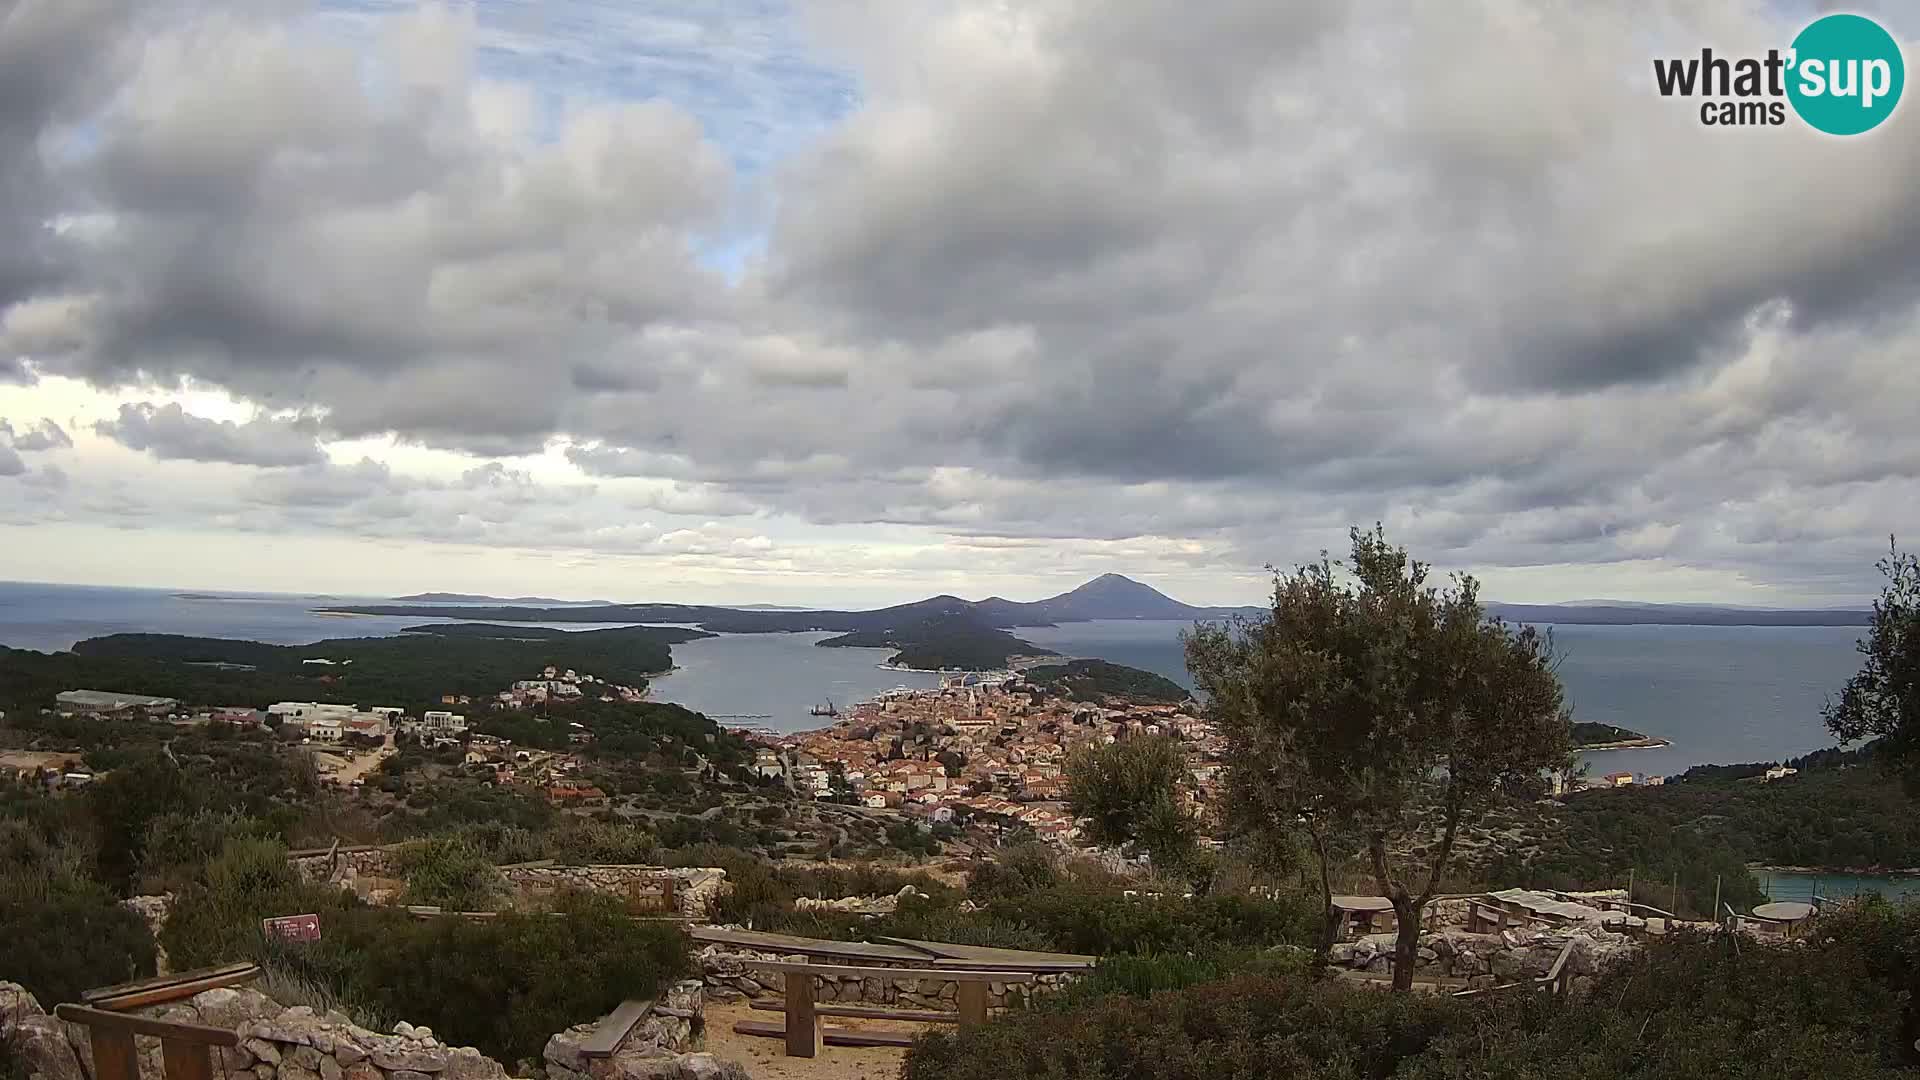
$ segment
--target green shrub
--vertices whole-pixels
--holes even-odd
[[[168,812],[149,821],[138,861],[137,880],[143,892],[171,891],[191,880],[209,860],[221,852],[228,840],[241,837],[270,838],[274,833],[273,827],[237,811],[204,809],[190,813]]]
[[[1582,998],[1570,1002],[1539,995],[1463,1000],[1357,989],[1337,980],[1313,981],[1299,952],[1287,950],[1238,959],[1229,955],[1109,957],[1098,973],[1032,1011],[1008,1013],[977,1032],[923,1036],[907,1057],[904,1080],[970,1080],[1011,1076],[1144,1080],[1286,1076],[1301,1080],[1340,1080],[1390,1076],[1415,1080],[1670,1080],[1792,1077],[1889,1080],[1913,1074],[1916,984],[1920,978],[1920,909],[1868,904],[1824,916],[1814,938],[1785,946],[1683,934],[1651,941],[1640,953],[1596,977]],[[1210,967],[1250,969],[1224,981],[1207,981]]]
[[[627,998],[648,996],[688,970],[685,937],[676,926],[632,921],[611,898],[567,893],[556,901],[555,914],[510,912],[480,921],[449,917],[416,921],[393,909],[351,908],[323,920],[322,941],[310,946],[276,947],[273,961],[283,969],[365,1009],[431,1026],[439,1037],[454,1045],[472,1045],[506,1063],[536,1057],[553,1032],[602,1016]]]
[[[160,936],[173,968],[186,969],[257,957],[265,946],[260,922],[269,917],[314,913],[322,916],[323,931],[331,916],[351,904],[351,896],[336,888],[302,882],[286,861],[286,849],[276,841],[234,837],[206,865],[200,879],[179,889]]]
[[[1088,885],[1068,884],[993,901],[986,908],[987,916],[1030,928],[1058,950],[1091,954],[1142,953],[1200,953],[1225,948],[1259,948],[1282,944],[1302,944],[1312,941],[1316,922],[1313,906],[1303,899],[1267,899],[1247,896],[1149,897]]]
[[[17,880],[0,881],[0,979],[21,983],[49,1009],[59,1003],[78,1002],[82,991],[152,975],[155,969],[155,945],[144,921],[120,905],[105,889],[91,882],[70,880],[29,888]]]
[[[455,911],[490,911],[501,905],[507,894],[505,882],[489,856],[478,846],[459,838],[435,838],[407,846],[398,852],[398,866],[406,881],[406,903],[438,906]]]
[[[81,991],[153,974],[155,946],[145,922],[119,904],[107,890],[88,876],[95,863],[95,853],[83,834],[72,830],[63,813],[26,811],[18,818],[0,818],[0,979],[20,982],[49,1009],[60,1003],[78,1001]]]
[[[1112,1078],[1206,1078],[1210,1080],[1265,1080],[1270,1077],[1386,1077],[1403,1060],[1421,1051],[1466,1009],[1453,999],[1391,994],[1314,983],[1297,977],[1244,976],[1141,999],[1119,995],[1102,996],[1079,1008],[1016,1013],[969,1033],[933,1032],[919,1039],[906,1057],[902,1080],[1003,1080],[1007,1077]]]

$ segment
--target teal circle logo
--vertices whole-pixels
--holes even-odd
[[[1824,133],[1841,136],[1858,135],[1877,127],[1894,112],[1904,89],[1904,60],[1900,44],[1875,21],[1856,14],[1834,14],[1820,18],[1803,29],[1793,41],[1788,96],[1795,111],[1807,124]]]

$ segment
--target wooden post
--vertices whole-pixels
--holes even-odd
[[[959,981],[957,985],[957,1004],[959,1015],[959,1026],[964,1030],[977,1028],[986,1024],[988,1007],[988,983],[980,981]]]
[[[669,872],[664,879],[662,885],[661,901],[664,914],[672,915],[678,912],[676,889],[677,879]]]
[[[1713,919],[1716,923],[1720,921],[1719,915],[1722,878],[1718,874],[1716,877],[1716,885],[1713,904],[1711,911]]]
[[[162,1039],[163,1070],[166,1080],[212,1080],[209,1046],[173,1039]]]
[[[121,1028],[89,1027],[89,1033],[95,1069],[93,1074],[100,1080],[140,1080],[137,1054],[131,1030]]]
[[[787,972],[785,984],[785,1031],[787,1056],[809,1058],[817,1057],[821,1044],[821,1037],[815,1005],[814,978],[812,974],[801,972]]]

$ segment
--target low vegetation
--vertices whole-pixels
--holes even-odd
[[[1601,975],[1575,1004],[1536,995],[1472,1002],[1444,997],[1386,994],[1295,973],[1254,971],[1190,985],[1178,965],[1166,967],[1138,984],[1088,996],[1076,994],[993,1022],[977,1032],[934,1031],[920,1039],[907,1058],[903,1080],[999,1080],[1007,1076],[1129,1080],[1402,1077],[1423,1080],[1598,1080],[1789,1076],[1892,1080],[1914,1065],[1916,971],[1920,970],[1920,910],[1873,905],[1831,918],[1811,946],[1772,946],[1687,936],[1657,942],[1626,965]]]

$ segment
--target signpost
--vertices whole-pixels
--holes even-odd
[[[312,942],[320,940],[320,927],[317,913],[263,919],[262,924],[263,932],[270,936],[277,937],[287,941]]]

